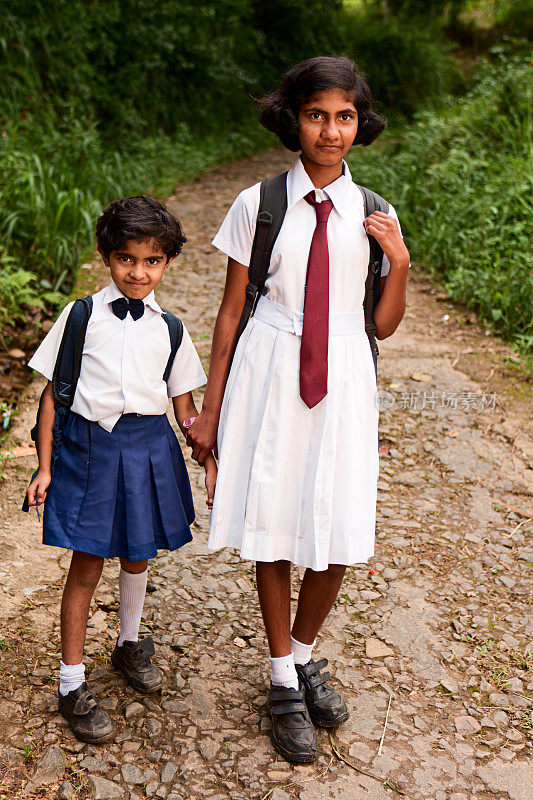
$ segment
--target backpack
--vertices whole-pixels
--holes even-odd
[[[80,373],[83,349],[87,327],[92,311],[92,295],[75,301],[67,318],[52,377],[52,393],[56,408],[56,415],[53,430],[53,446],[51,464],[52,473],[59,451],[63,432],[73,401]],[[183,334],[183,325],[180,319],[163,308],[163,318],[168,326],[171,350],[162,378],[167,382],[170,374],[176,353],[181,343]],[[44,390],[40,397],[35,426],[29,433],[38,450],[38,426]],[[22,511],[30,511],[26,496],[22,507]],[[36,475],[37,471],[32,474],[32,481]]]
[[[260,201],[255,234],[250,260],[245,303],[238,329],[238,339],[255,311],[259,297],[263,292],[273,247],[282,225],[287,209],[287,171],[260,183]],[[375,237],[369,235],[370,254],[368,272],[365,284],[364,309],[365,328],[369,341],[377,376],[377,357],[379,352],[376,340],[376,328],[373,318],[373,311],[379,300],[380,294],[380,282],[383,251]],[[389,213],[389,204],[381,197],[363,186],[358,186],[363,196],[365,219],[377,210]]]

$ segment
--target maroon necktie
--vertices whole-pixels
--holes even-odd
[[[303,324],[300,357],[300,396],[309,408],[313,408],[327,395],[328,358],[329,298],[329,257],[327,237],[327,222],[334,204],[329,199],[319,203],[315,198],[315,191],[306,194],[304,199],[315,208],[317,221],[310,248],[307,269]]]

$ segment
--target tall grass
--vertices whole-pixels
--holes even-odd
[[[351,160],[357,180],[384,194],[397,208],[413,256],[442,280],[453,297],[478,310],[485,323],[513,342],[524,352],[533,352],[533,264],[530,246],[533,214],[532,127],[530,58],[502,56],[494,63],[484,64],[477,87],[462,99],[451,101],[440,111],[422,113],[414,125],[403,130],[401,147],[391,143],[385,151],[354,153]]]

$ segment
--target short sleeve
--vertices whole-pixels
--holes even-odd
[[[218,232],[212,242],[214,246],[231,258],[245,266],[249,265],[254,237],[260,197],[260,184],[258,183],[240,193],[229,210]]]
[[[167,384],[167,393],[168,397],[175,397],[184,394],[197,388],[203,385],[207,382],[207,378],[198,355],[191,338],[187,330],[184,325],[182,340],[176,354]]]
[[[55,365],[67,319],[75,301],[73,301],[67,304],[27,365],[41,374],[48,380],[52,380]]]
[[[390,263],[388,258],[384,253],[382,264],[381,277],[388,275],[390,268]],[[393,206],[389,203],[389,215],[394,218],[397,222],[400,233],[403,237],[400,222],[396,211]],[[409,263],[409,267],[411,266]]]

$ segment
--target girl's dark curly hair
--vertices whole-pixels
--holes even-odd
[[[262,109],[260,120],[263,126],[277,135],[285,147],[295,152],[301,149],[298,133],[298,116],[301,105],[316,93],[331,89],[340,89],[353,96],[353,101],[358,113],[358,129],[353,144],[369,145],[385,128],[388,122],[372,110],[372,94],[366,81],[357,71],[355,64],[348,57],[313,57],[291,68],[286,74],[279,89],[257,101]]]
[[[126,197],[112,202],[103,212],[96,222],[96,235],[98,246],[106,259],[111,252],[123,248],[128,241],[144,241],[152,239],[158,243],[167,256],[167,260],[179,254],[186,240],[179,222],[157,198],[142,196]]]

